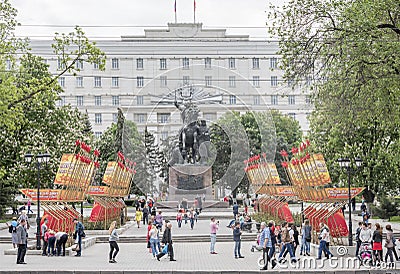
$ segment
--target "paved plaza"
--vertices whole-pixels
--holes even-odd
[[[128,243],[120,242],[120,252],[116,259],[119,263],[113,264],[108,263],[108,255],[109,247],[108,243],[98,243],[84,250],[82,257],[44,257],[36,255],[27,255],[26,259],[27,265],[16,265],[16,256],[10,255],[4,255],[4,250],[11,248],[12,244],[0,244],[0,273],[7,273],[32,272],[39,273],[52,273],[56,271],[62,273],[129,273],[141,272],[150,273],[186,273],[193,272],[216,273],[254,273],[259,272],[258,260],[262,254],[261,252],[250,252],[251,246],[256,241],[242,241],[242,254],[245,258],[235,260],[233,252],[234,242],[228,237],[221,237],[225,235],[231,235],[232,231],[226,227],[229,221],[230,208],[223,211],[205,211],[202,218],[196,223],[194,229],[190,229],[189,223],[180,229],[173,219],[172,235],[181,239],[174,243],[174,249],[176,262],[170,262],[165,256],[160,262],[154,259],[147,249],[145,241],[146,229],[144,225],[139,228],[132,222],[120,237],[143,237],[143,242]],[[278,265],[272,272],[299,273],[305,272],[320,273],[400,273],[400,265],[398,261],[395,270],[369,269],[358,264],[352,265],[341,257],[324,261],[314,261],[315,253],[313,259],[300,260],[299,264],[291,265]],[[219,216],[220,222],[219,234],[222,240],[217,239],[216,250],[218,254],[214,255],[210,254],[208,237],[209,231],[209,217],[213,215]],[[199,242],[189,241],[192,236],[206,236]],[[0,229],[0,236],[6,236],[9,231]],[[173,211],[166,209],[166,215],[173,216]],[[30,230],[30,235],[34,234],[33,226]],[[244,235],[249,234],[244,231]]]

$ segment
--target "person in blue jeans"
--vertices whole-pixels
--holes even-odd
[[[293,244],[292,244],[294,240],[293,238],[293,234],[294,234],[293,230],[289,227],[287,222],[283,222],[282,225],[282,249],[278,257],[278,261],[281,263],[285,262],[284,260],[283,253],[284,255],[286,250],[289,252],[292,264],[293,263],[297,261],[297,260],[294,254]]]
[[[241,250],[240,252],[241,246],[241,236],[242,232],[240,228],[240,222],[236,222],[235,225],[235,227],[233,229],[233,239],[235,243],[234,252],[235,259],[241,258],[245,258],[241,255]]]
[[[333,255],[329,250],[327,247],[326,243],[330,236],[328,230],[325,225],[326,224],[320,223],[320,235],[319,237],[320,243],[319,247],[317,260],[321,260],[322,252],[323,250],[324,252],[324,253],[328,255],[329,259],[333,257]]]
[[[82,248],[82,240],[84,233],[84,227],[82,223],[77,220],[79,219],[75,218],[74,217],[75,230],[75,234],[74,234],[76,238],[78,246],[78,249],[76,250],[77,254],[76,253],[75,257],[79,257],[81,256]]]

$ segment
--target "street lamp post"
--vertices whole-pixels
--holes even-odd
[[[353,246],[352,222],[351,211],[351,173],[354,171],[351,166],[351,162],[349,158],[340,158],[337,160],[340,166],[340,167],[345,168],[348,174],[348,198],[349,218],[348,216],[349,222],[349,237],[348,235],[349,246]],[[355,161],[357,168],[361,166],[362,162],[361,158],[356,157],[358,158],[355,158]]]
[[[39,250],[41,249],[41,238],[40,223],[41,219],[40,214],[40,171],[41,163],[43,162],[47,164],[50,159],[50,154],[46,153],[42,154],[41,152],[40,154],[36,155],[36,161],[38,174],[37,191],[37,215],[36,222],[37,226],[36,237],[36,249]],[[25,161],[30,164],[35,156],[32,154],[29,153],[25,154]]]

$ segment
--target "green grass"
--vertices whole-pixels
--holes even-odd
[[[400,216],[394,216],[390,218],[390,222],[400,222]]]

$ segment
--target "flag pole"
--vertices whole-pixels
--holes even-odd
[[[194,0],[194,23],[196,23],[196,15],[195,17],[196,9],[196,0]]]
[[[175,1],[174,5],[175,19],[175,25],[177,22],[177,5],[176,0]]]

